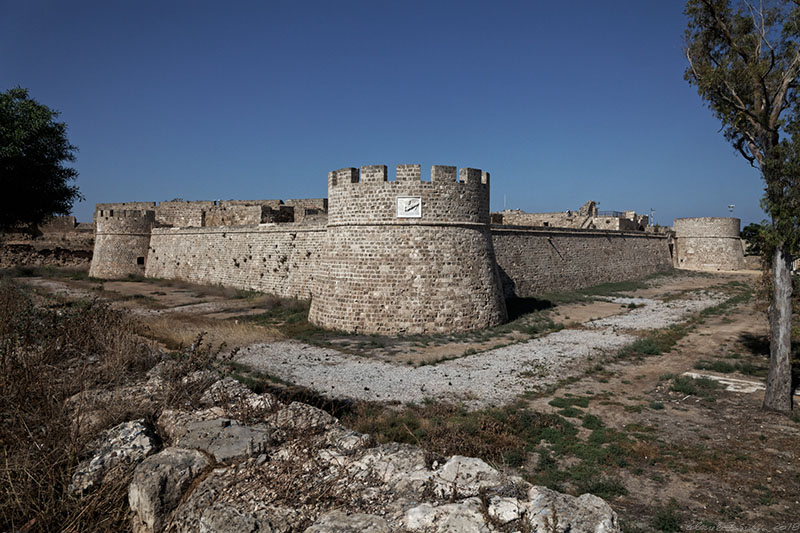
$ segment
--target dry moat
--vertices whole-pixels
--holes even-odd
[[[800,478],[800,421],[760,410],[768,356],[767,326],[757,292],[759,278],[756,272],[707,274],[676,271],[646,279],[514,302],[512,321],[502,326],[468,334],[401,337],[337,334],[318,329],[305,322],[306,305],[251,292],[206,288],[161,280],[100,281],[62,275],[18,277],[18,281],[49,298],[100,298],[135,317],[137,330],[169,351],[194,343],[202,332],[203,342],[236,350],[226,370],[255,390],[270,390],[282,398],[299,398],[325,408],[354,430],[375,435],[381,441],[400,441],[422,446],[432,457],[475,456],[533,483],[573,494],[591,492],[606,499],[622,520],[623,531],[661,531],[796,527]]]

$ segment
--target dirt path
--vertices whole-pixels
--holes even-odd
[[[611,500],[612,505],[626,516],[646,515],[653,501],[667,507],[671,499],[676,513],[683,517],[684,531],[707,530],[713,524],[720,530],[739,531],[778,527],[800,528],[800,424],[783,416],[762,411],[763,391],[746,394],[715,390],[710,398],[670,390],[670,381],[665,376],[693,372],[758,381],[762,378],[739,373],[724,373],[695,369],[699,361],[756,361],[763,366],[768,356],[762,343],[767,334],[767,324],[763,312],[758,312],[753,303],[747,303],[724,315],[710,318],[687,335],[668,353],[635,361],[623,361],[607,365],[602,373],[592,374],[558,388],[557,396],[580,395],[594,398],[584,412],[598,417],[609,427],[621,432],[643,432],[657,435],[655,445],[642,451],[652,455],[634,472],[618,469],[629,494]],[[534,409],[545,412],[557,412],[549,396],[530,401]]]
[[[626,313],[585,323],[579,328],[567,328],[529,341],[429,365],[417,367],[358,356],[292,342],[260,344],[247,347],[237,354],[237,362],[333,397],[374,401],[411,402],[418,403],[428,398],[462,402],[474,408],[508,403],[523,394],[541,390],[567,377],[582,372],[587,361],[600,361],[637,339],[626,330],[660,328],[678,322],[686,315],[722,302],[722,295],[707,294],[702,296],[671,301],[666,303],[651,299],[613,299],[617,309],[633,300],[640,306]]]

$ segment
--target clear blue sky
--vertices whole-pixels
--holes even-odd
[[[86,198],[73,209],[80,221],[89,221],[96,202],[162,200],[299,198],[327,196],[326,172],[342,167],[383,164],[422,163],[425,175],[432,164],[478,167],[492,173],[492,209],[519,208],[530,212],[575,209],[591,198],[600,202],[600,210],[655,210],[657,223],[670,224],[676,216],[728,216],[728,203],[745,224],[765,218],[758,204],[763,191],[760,176],[723,139],[716,120],[683,78],[683,2],[677,0],[478,2],[222,1],[118,1],[0,0],[0,91],[22,85],[36,100],[60,111],[77,154],[78,185]]]

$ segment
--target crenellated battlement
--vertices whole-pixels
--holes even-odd
[[[421,165],[417,164],[397,164],[396,169],[396,180],[389,180],[388,169],[387,165],[370,165],[357,168],[353,167],[343,168],[329,172],[329,187],[334,187],[341,184],[367,183],[392,183],[397,184],[418,182],[425,184],[457,183],[463,185],[481,185],[488,188],[490,184],[490,173],[481,170],[467,167],[459,169],[454,166],[432,165],[430,175],[430,180],[422,180]]]
[[[343,168],[329,172],[329,224],[419,224],[442,223],[468,223],[489,224],[489,202],[490,174],[479,169],[437,165],[432,166],[429,181],[422,179],[421,166],[417,164],[401,164],[396,167],[395,179],[390,181],[387,166],[383,165],[372,165],[359,168]]]

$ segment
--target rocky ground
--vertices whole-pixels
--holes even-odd
[[[139,428],[153,440],[142,446],[129,496],[140,532],[168,523],[177,530],[232,530],[313,531],[532,531],[547,531],[557,516],[557,531],[609,530],[656,531],[747,530],[800,527],[796,519],[800,489],[800,425],[795,418],[763,412],[760,408],[766,366],[764,305],[750,296],[759,279],[755,273],[676,274],[598,296],[555,296],[550,306],[530,316],[546,316],[554,325],[527,336],[505,329],[475,337],[422,339],[310,336],[311,344],[285,337],[297,328],[295,315],[265,323],[248,321],[264,307],[264,300],[247,295],[205,294],[190,287],[135,281],[97,283],[85,280],[28,278],[25,282],[67,298],[98,297],[148,320],[148,328],[176,330],[189,324],[240,349],[234,352],[234,374],[257,390],[267,388],[280,396],[257,395],[228,380],[219,382],[196,408],[168,409]],[[359,416],[346,415],[347,429],[324,412],[291,401],[286,384],[300,385],[323,395],[315,404],[322,407],[363,402],[370,407]],[[518,412],[554,425],[534,433],[511,423]],[[90,465],[107,463],[88,448],[84,454],[90,484],[100,479]],[[469,471],[487,483],[467,487],[451,471]],[[575,498],[585,491],[600,494],[620,516],[619,520],[597,498]],[[140,394],[159,384],[156,372],[137,386]],[[286,427],[287,413],[294,413],[299,431]],[[133,426],[121,426],[117,440],[131,434]],[[155,335],[168,348],[177,337]]]
[[[103,432],[73,475],[70,489],[75,495],[88,494],[127,468],[136,465],[128,490],[133,532],[295,532],[318,533],[375,532],[481,532],[502,531],[619,532],[617,516],[603,499],[587,494],[577,498],[532,485],[519,477],[502,473],[479,459],[454,455],[442,463],[432,461],[420,447],[391,443],[379,445],[370,436],[348,430],[327,412],[296,401],[286,406],[270,394],[256,394],[231,378],[214,381],[209,372],[197,372],[186,377],[189,381],[210,383],[201,392],[199,409],[164,409],[153,426],[145,420],[131,420]],[[169,364],[155,366],[146,382],[111,392],[128,401],[142,401],[161,392]],[[108,391],[88,391],[69,400],[74,406],[82,405],[80,424],[93,418],[92,406],[97,396],[106,396]]]

